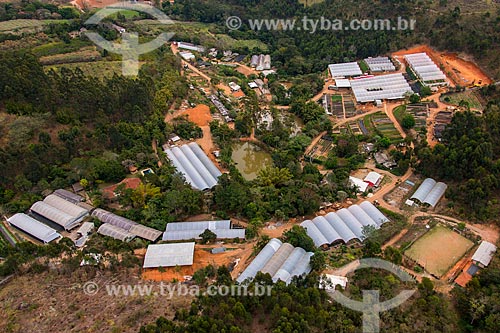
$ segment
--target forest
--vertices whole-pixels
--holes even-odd
[[[222,1],[210,0],[178,0],[174,4],[164,3],[164,11],[173,18],[184,20],[218,24],[221,33],[227,33],[236,39],[258,39],[270,46],[272,59],[281,74],[294,75],[323,71],[330,63],[356,60],[371,56],[376,56],[421,43],[427,43],[438,49],[457,52],[465,52],[475,57],[494,77],[498,77],[498,55],[494,50],[498,47],[499,33],[496,27],[498,12],[462,12],[461,7],[455,6],[453,1],[431,1],[427,2],[411,0],[391,1],[371,1],[367,0],[355,1],[346,0],[340,1],[327,0],[306,8],[296,0],[279,1],[249,0],[242,1],[226,0]],[[333,31],[318,31],[312,35],[307,31],[251,31],[247,23],[248,19],[283,18],[293,18],[300,19],[305,16],[311,19],[323,17],[331,19],[351,20],[356,19],[395,19],[399,17],[416,19],[417,23],[414,31]],[[239,16],[243,23],[242,29],[231,31],[223,28],[228,16]]]

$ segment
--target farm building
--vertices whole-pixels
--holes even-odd
[[[351,187],[356,186],[359,192],[363,193],[364,192],[368,189],[369,184],[360,179],[355,177],[349,176],[349,182]]]
[[[113,238],[124,242],[128,242],[135,238],[135,235],[122,228],[116,226],[111,224],[105,223],[100,226],[97,231],[99,234]]]
[[[190,143],[179,147],[167,148],[165,152],[177,170],[179,172],[183,175],[188,183],[195,189],[204,190],[214,187],[218,181],[218,177],[222,174],[208,157],[196,143]]]
[[[282,243],[279,239],[272,238],[237,279],[236,281],[241,283],[248,279],[252,280],[259,271],[270,274],[274,282],[279,280],[283,281],[288,285],[294,276],[300,276],[307,274],[311,271],[310,260],[313,254],[312,252],[307,252],[303,249],[299,247],[294,247],[288,243]]]
[[[328,274],[324,274],[320,279],[320,287],[328,291],[335,290],[338,285],[344,289],[347,287],[348,279],[347,277]]]
[[[432,60],[426,53],[417,53],[415,54],[409,54],[404,56],[411,70],[420,81],[423,85],[431,87],[441,86],[445,86],[449,84],[447,80],[446,76],[436,64]]]
[[[30,209],[32,212],[40,216],[57,224],[66,230],[70,230],[77,226],[88,214],[88,210],[72,203],[56,195],[52,194],[43,199],[45,201],[39,201],[33,204]]]
[[[336,212],[332,212],[324,216],[318,216],[311,220],[306,220],[300,224],[307,230],[307,234],[312,238],[316,246],[330,245],[338,241],[342,241],[346,243],[353,239],[357,239],[361,241],[364,239],[363,228],[367,226],[372,226],[377,229],[384,223],[389,221],[372,203],[365,201],[358,205],[354,205],[348,208],[344,208]]]
[[[351,88],[351,81],[347,79],[335,79],[335,84],[337,88]]]
[[[359,65],[357,62],[348,62],[350,63],[346,63],[330,64],[328,67],[331,75],[334,79],[337,78],[341,78],[359,76],[363,74]]]
[[[387,57],[381,57],[371,58],[372,57],[364,59],[365,62],[368,66],[371,72],[384,72],[395,71],[396,69],[394,65],[391,60]]]
[[[377,100],[389,100],[404,99],[408,94],[413,93],[413,91],[401,72],[396,74],[392,74],[377,76],[354,80],[351,80],[351,86],[356,99],[358,103],[362,103],[373,102]]]
[[[378,187],[380,184],[383,178],[383,176],[376,172],[372,171],[368,173],[368,175],[364,178],[364,182],[368,183],[369,186],[374,187]]]
[[[495,245],[491,243],[486,241],[482,241],[480,245],[474,254],[472,258],[473,263],[478,266],[482,268],[487,267],[492,259],[495,252],[496,252],[497,248]]]
[[[154,244],[148,246],[144,261],[143,268],[175,267],[176,266],[189,266],[193,264],[195,242],[191,242],[189,243],[159,244]]]
[[[188,51],[183,51],[179,52],[179,54],[184,60],[188,61],[195,60],[196,58],[194,54],[192,52]]]
[[[142,238],[151,241],[155,241],[161,236],[162,232],[157,230],[137,223],[133,221],[102,209],[97,208],[92,212],[92,216],[105,223],[101,227],[105,225],[112,226],[114,228],[107,228],[103,230],[121,231],[118,239],[122,238],[126,236],[129,237],[128,234]],[[114,235],[106,235],[112,237]],[[103,233],[99,232],[100,228],[99,228],[98,233]]]
[[[62,189],[59,189],[55,190],[54,193],[52,193],[74,204],[77,204],[86,200],[81,196],[69,191]]]
[[[178,42],[177,44],[178,48],[184,49],[201,53],[205,52],[205,48],[203,46],[195,45],[191,43],[183,42]]]
[[[217,235],[217,239],[232,239],[236,238],[243,239],[245,238],[245,229],[232,229],[231,220],[222,220],[220,221],[210,221],[188,222],[181,222],[167,223],[166,230],[163,235],[163,240],[168,241],[180,240],[201,239],[200,235],[207,229],[212,231]]]
[[[250,66],[254,68],[258,65],[259,61],[259,56],[257,55],[253,55],[251,58]]]
[[[441,182],[437,182],[431,178],[426,178],[412,196],[411,195],[410,199],[417,203],[426,204],[434,208],[444,194],[447,188],[446,184]]]
[[[62,237],[57,231],[25,214],[21,213],[17,213],[7,220],[11,226],[12,226],[39,240],[44,243],[48,243]]]

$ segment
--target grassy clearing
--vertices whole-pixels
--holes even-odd
[[[466,91],[457,93],[443,95],[440,97],[441,101],[442,101],[449,104],[458,106],[462,100],[468,103],[471,109],[483,110],[483,106],[473,91]]]
[[[406,113],[406,107],[405,105],[401,105],[397,107],[393,110],[393,113],[399,124],[402,124],[402,120],[404,116]]]
[[[83,41],[79,39],[73,39],[69,44],[62,42],[53,42],[44,44],[33,48],[32,53],[39,57],[43,57],[55,55],[60,54],[69,53],[78,51],[83,48],[88,47],[95,49],[95,46],[91,42]]]
[[[452,268],[454,264],[458,262],[467,252],[474,245],[473,242],[463,237],[457,233],[441,225],[437,225],[416,241],[404,254],[415,261],[430,273],[438,277],[442,276]]]
[[[88,62],[72,63],[46,66],[43,68],[47,71],[52,69],[59,72],[61,68],[65,68],[72,69],[80,68],[85,75],[90,76],[96,77],[101,79],[106,78],[111,78],[114,74],[121,75],[122,71],[122,61],[99,61],[95,62]]]
[[[21,19],[5,21],[0,22],[0,32],[16,32],[20,30],[27,29],[32,29],[41,28],[46,25],[53,24],[58,24],[67,23],[69,20],[43,20]]]
[[[68,53],[52,55],[39,58],[42,65],[51,65],[71,63],[87,62],[91,62],[96,61],[101,59],[101,55],[98,51],[93,48],[90,49]]]
[[[369,67],[364,60],[362,60],[358,62],[359,65],[363,73],[367,73],[369,71]]]

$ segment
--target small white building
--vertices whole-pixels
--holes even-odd
[[[355,177],[349,176],[349,182],[351,186],[356,186],[359,192],[363,193],[364,191],[365,193],[368,188],[369,184],[365,182],[361,179]]]
[[[383,176],[376,172],[372,171],[368,173],[368,175],[364,178],[364,182],[368,183],[368,185],[374,187],[378,187],[380,184],[383,178]]]
[[[472,261],[478,266],[482,268],[487,267],[491,261],[495,252],[496,252],[497,248],[494,244],[491,243],[486,241],[482,241],[480,245],[474,254],[472,258]]]
[[[347,288],[346,287],[348,282],[348,278],[346,277],[333,275],[329,274],[325,274],[320,280],[320,287],[325,290],[327,291],[331,291],[335,290],[337,286],[343,287],[341,288],[343,289]]]

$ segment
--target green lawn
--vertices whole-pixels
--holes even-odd
[[[393,110],[393,113],[395,117],[399,123],[400,124],[402,124],[402,120],[404,116],[406,113],[406,107],[405,105],[401,105],[397,107]]]

